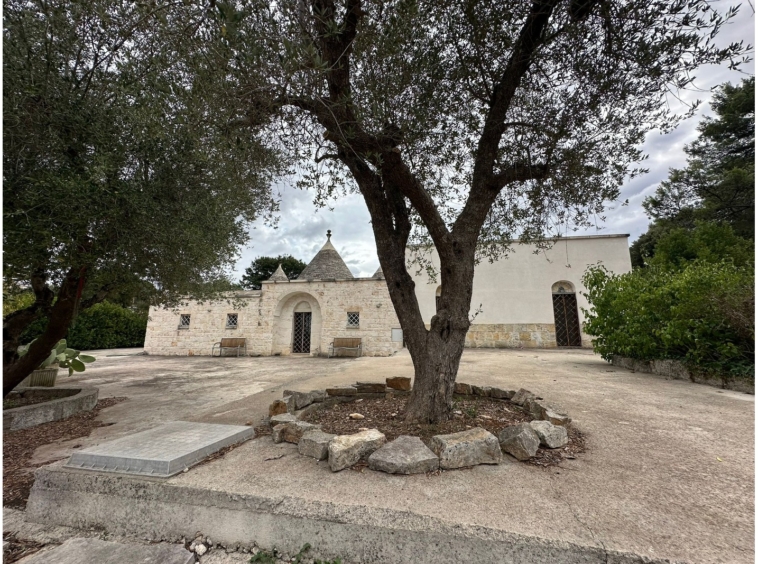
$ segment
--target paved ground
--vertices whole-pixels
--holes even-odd
[[[754,396],[614,368],[588,351],[467,350],[462,360],[459,381],[510,388],[525,387],[568,411],[587,437],[589,452],[557,469],[545,470],[515,463],[445,473],[438,477],[396,477],[372,472],[331,474],[325,466],[294,455],[263,462],[273,450],[294,450],[292,446],[273,445],[266,438],[247,443],[221,459],[174,478],[180,484],[211,487],[222,483],[225,490],[251,494],[268,492],[379,509],[398,509],[447,520],[647,555],[696,562],[754,562]],[[89,438],[74,441],[85,446],[176,419],[240,424],[261,419],[268,405],[286,387],[305,391],[330,385],[413,373],[407,352],[391,358],[323,359],[289,357],[215,359],[194,357],[111,356],[136,351],[101,351],[86,373],[62,380],[64,385],[81,383],[100,387],[101,397],[126,396],[129,400],[103,411],[100,418],[114,425],[96,429]],[[37,449],[34,462],[57,459],[69,453],[72,444],[62,443]]]

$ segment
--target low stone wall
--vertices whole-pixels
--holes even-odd
[[[92,410],[98,402],[98,388],[66,388],[30,387],[22,390],[11,392],[25,398],[34,397],[49,397],[51,401],[5,410],[3,412],[3,429],[12,431],[36,426],[45,423],[64,419],[79,412]]]
[[[682,362],[675,360],[659,360],[645,361],[614,355],[612,359],[612,365],[624,368],[638,372],[655,374],[678,380],[687,380],[692,382],[751,394],[755,394],[754,380],[740,378],[711,376],[690,370]]]

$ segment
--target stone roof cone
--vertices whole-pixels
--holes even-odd
[[[331,230],[327,231],[327,241],[316,255],[298,277],[299,280],[308,279],[353,279],[354,277],[340,255],[331,243]]]
[[[268,280],[271,281],[289,281],[288,277],[287,277],[282,268],[281,263],[280,263],[275,271]]]
[[[372,276],[372,278],[377,279],[383,279],[385,278],[382,270],[381,264],[376,271]]]

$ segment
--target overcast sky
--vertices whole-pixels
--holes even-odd
[[[244,248],[234,270],[238,279],[255,257],[289,254],[308,263],[326,241],[326,230],[331,229],[333,243],[355,276],[371,276],[379,265],[368,212],[361,196],[349,195],[334,203],[333,210],[313,206],[313,193],[294,189],[286,180],[276,184],[275,191],[281,194],[280,218],[277,229],[265,226],[262,222],[256,222],[252,228],[250,245]],[[654,131],[647,136],[643,149],[649,157],[645,165],[651,172],[624,185],[621,190],[620,202],[611,206],[606,215],[606,221],[597,229],[575,234],[612,233],[630,233],[630,243],[647,230],[648,220],[642,207],[643,199],[654,192],[659,182],[667,177],[669,168],[681,168],[687,163],[683,147],[697,138],[696,126],[704,115],[712,115],[709,105],[710,89],[725,82],[737,83],[747,75],[729,69],[724,65],[699,68],[695,84],[705,92],[686,92],[688,102],[699,98],[703,102],[697,114],[669,134],[663,135]],[[749,3],[743,1],[741,10],[736,20],[722,31],[716,43],[723,44],[741,40],[750,45],[755,45],[754,13]],[[744,72],[754,74],[754,63],[742,67]],[[622,207],[619,203],[628,199],[629,205]],[[732,3],[724,2],[724,8]]]

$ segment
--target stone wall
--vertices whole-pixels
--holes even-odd
[[[555,324],[472,324],[466,337],[465,347],[476,348],[556,348]],[[582,333],[582,347],[591,348],[591,339]]]
[[[148,354],[171,355],[210,355],[214,343],[226,337],[246,338],[248,355],[291,355],[292,327],[295,311],[311,311],[311,355],[328,355],[329,345],[335,337],[358,337],[362,339],[363,354],[367,356],[388,356],[400,349],[402,344],[391,341],[391,329],[400,327],[384,281],[380,279],[356,279],[333,281],[313,281],[265,282],[261,291],[234,294],[206,303],[190,302],[183,306],[172,309],[151,307],[146,334],[145,349]],[[360,316],[359,328],[347,327],[347,312],[358,312]],[[225,328],[228,313],[238,313],[238,326],[234,329]],[[180,314],[190,314],[190,326],[186,329],[178,329]]]
[[[697,383],[753,394],[755,393],[754,380],[742,378],[736,378],[726,375],[721,377],[689,370],[686,365],[679,361],[669,359],[645,361],[614,355],[612,359],[612,365],[638,372],[660,375],[670,379],[687,380]]]

